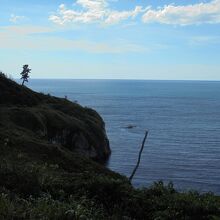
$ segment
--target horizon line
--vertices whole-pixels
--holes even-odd
[[[124,81],[122,80],[127,81],[198,81],[215,82],[220,82],[220,79],[141,79],[125,78],[31,78],[28,80],[105,80]],[[20,80],[20,78],[13,78],[16,80]]]

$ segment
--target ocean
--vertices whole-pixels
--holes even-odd
[[[106,124],[107,134],[109,138],[112,151],[112,155],[107,164],[109,168],[129,177],[136,163],[141,144],[145,131],[148,130],[149,134],[142,156],[141,162],[138,170],[133,180],[134,186],[139,187],[150,186],[156,181],[162,180],[166,183],[172,181],[175,187],[182,191],[194,189],[200,192],[206,192],[210,191],[220,194],[220,82],[208,81],[164,81],[108,80],[35,80],[31,79],[27,86],[37,91],[47,93],[56,96],[63,97],[67,96],[69,100],[76,101],[82,105],[93,108],[102,116]],[[128,130],[127,126],[134,127]]]

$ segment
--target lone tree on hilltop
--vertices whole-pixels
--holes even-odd
[[[20,73],[22,77],[20,78],[23,80],[22,85],[23,87],[24,83],[24,82],[28,82],[28,78],[30,77],[29,74],[31,72],[31,68],[30,70],[29,65],[25,64],[27,65],[23,65],[23,71]]]

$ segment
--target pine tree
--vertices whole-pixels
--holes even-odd
[[[20,78],[23,80],[22,85],[23,87],[24,83],[24,82],[28,82],[28,78],[30,77],[29,74],[31,72],[31,68],[30,70],[29,65],[25,64],[27,65],[23,65],[23,71],[20,73],[22,77]]]

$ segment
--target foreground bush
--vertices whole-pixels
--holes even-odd
[[[37,197],[30,196],[25,198],[2,188],[0,196],[0,219],[85,219],[92,219],[96,220],[101,219],[166,219],[220,219],[220,198],[210,193],[200,195],[199,193],[195,192],[180,193],[175,190],[172,185],[165,186],[162,182],[155,183],[152,187],[139,190],[134,189],[126,183],[124,183],[118,180],[102,178],[97,178],[97,180],[90,181],[82,184],[83,187],[75,194],[68,196],[58,198],[54,198],[48,193],[42,193]]]

